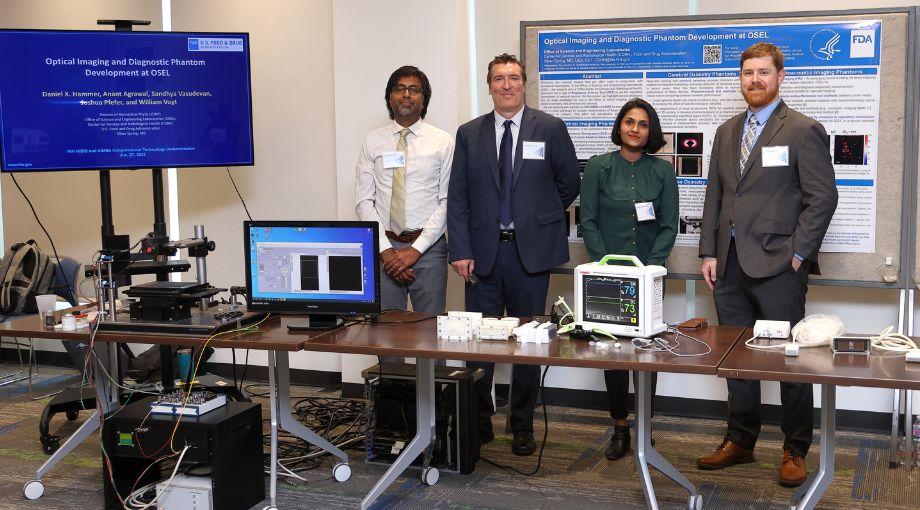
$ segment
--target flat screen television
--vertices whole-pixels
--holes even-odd
[[[340,317],[380,314],[379,255],[378,222],[328,221],[246,221],[244,227],[247,297],[249,311],[309,314],[309,329],[323,329],[336,326]]]
[[[254,161],[251,100],[249,36],[245,33],[206,33],[19,30],[0,30],[0,148],[2,152],[2,171],[23,173],[32,171],[253,165]]]

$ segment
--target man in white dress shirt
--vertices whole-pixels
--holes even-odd
[[[407,309],[407,298],[411,300],[413,310],[443,315],[446,303],[447,242],[445,237],[447,196],[454,146],[453,138],[447,133],[423,121],[432,93],[428,77],[415,66],[403,66],[392,73],[386,87],[385,100],[392,122],[367,134],[358,159],[356,186],[356,214],[361,221],[377,221],[380,225],[381,291],[383,309]]]

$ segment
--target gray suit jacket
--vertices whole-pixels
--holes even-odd
[[[718,276],[723,276],[733,228],[737,254],[742,270],[751,277],[769,277],[788,271],[794,252],[813,262],[812,273],[819,274],[817,254],[836,207],[838,198],[826,131],[820,123],[789,108],[781,101],[764,127],[747,161],[743,174],[739,171],[740,147],[746,112],[731,118],[718,128],[712,147],[699,250],[700,257],[718,257]],[[762,167],[762,148],[772,146],[788,146],[788,166]]]

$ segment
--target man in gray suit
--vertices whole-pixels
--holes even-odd
[[[514,55],[502,54],[489,63],[487,80],[494,110],[458,128],[448,196],[447,219],[450,264],[466,282],[466,309],[492,316],[532,316],[544,313],[550,269],[569,260],[565,211],[580,191],[575,149],[563,120],[525,106],[526,73],[522,64]],[[539,382],[539,366],[515,364],[513,368],[511,398],[512,452],[517,455],[531,455],[536,449],[533,433],[533,413]],[[491,422],[493,411],[491,393],[494,363],[467,362],[468,367],[484,368],[486,375],[478,381],[480,442],[488,442],[494,437]]]
[[[820,123],[787,107],[779,96],[779,88],[785,76],[782,51],[770,43],[756,43],[741,54],[741,90],[749,108],[719,126],[712,147],[699,250],[702,276],[713,292],[720,324],[750,327],[759,319],[788,321],[793,325],[804,317],[808,274],[819,274],[817,254],[838,202],[827,133]],[[760,429],[760,381],[728,379],[728,429],[724,440],[713,454],[697,459],[699,469],[721,469],[737,463],[754,462],[753,451]],[[783,412],[782,429],[785,435],[783,462],[780,469],[780,484],[798,487],[807,477],[804,460],[812,441],[813,394],[811,384],[780,383]]]

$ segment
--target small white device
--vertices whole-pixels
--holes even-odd
[[[480,328],[483,318],[483,314],[480,312],[454,311],[448,311],[447,316],[453,318],[468,318],[470,321],[470,325],[472,329],[472,338],[478,337]]]
[[[597,262],[578,265],[574,270],[575,322],[587,330],[602,330],[616,336],[649,337],[666,330],[667,326],[663,319],[663,282],[668,270],[661,266],[645,265],[635,256],[609,254]],[[608,265],[610,261],[628,262],[633,265]]]
[[[908,362],[920,362],[920,349],[912,349],[907,351],[905,359]]]
[[[756,320],[753,330],[754,336],[760,338],[783,339],[790,337],[790,321],[784,321]]]
[[[454,317],[441,315],[437,317],[437,335],[439,339],[454,340],[469,340],[473,338],[473,331],[472,320],[468,317]]]
[[[784,346],[786,356],[792,356],[794,357],[799,355],[799,345],[796,343],[789,343]]]
[[[543,344],[548,343],[557,336],[557,328],[556,324],[548,322],[542,323],[536,321],[532,321],[514,329],[513,332],[518,342],[523,343],[539,343]]]
[[[165,482],[157,483],[156,488],[157,499],[156,508],[163,510],[213,510],[212,482],[210,477],[199,477],[177,474],[170,483]]]
[[[518,318],[514,317],[507,317],[503,318],[483,318],[480,327],[479,340],[507,340],[513,333],[514,328],[518,327],[520,322]]]

